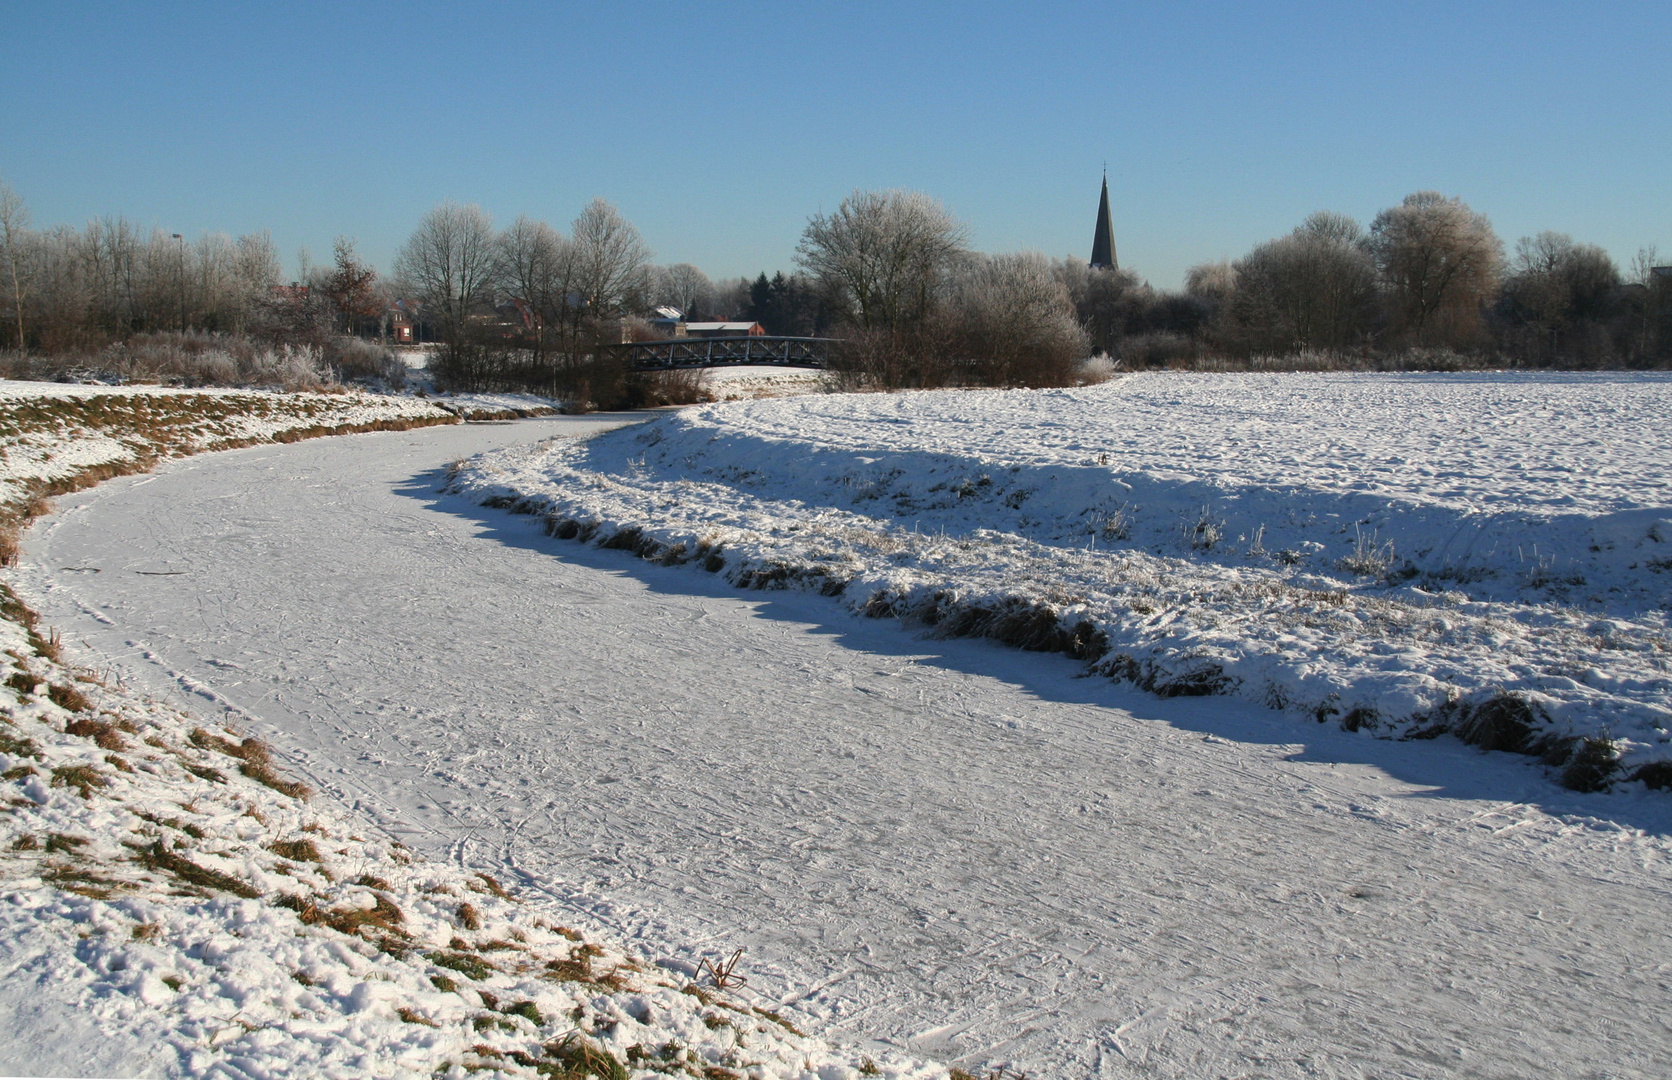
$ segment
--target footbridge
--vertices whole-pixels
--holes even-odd
[[[829,367],[833,348],[841,343],[835,339],[780,336],[741,335],[720,337],[692,337],[653,341],[630,342],[611,347],[627,359],[632,368],[639,370],[694,368],[754,364],[823,368]]]

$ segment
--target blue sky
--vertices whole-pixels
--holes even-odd
[[[289,263],[303,245],[322,261],[340,232],[384,268],[423,212],[443,199],[480,203],[502,224],[524,212],[564,227],[593,195],[608,197],[639,227],[661,262],[694,262],[716,278],[789,268],[805,219],[857,188],[909,187],[931,193],[969,226],[978,249],[1088,256],[1101,167],[1108,164],[1120,261],[1160,287],[1177,287],[1190,264],[1240,255],[1322,208],[1368,220],[1413,190],[1437,188],[1488,214],[1506,243],[1548,228],[1605,246],[1623,266],[1650,243],[1672,262],[1672,3],[1542,3],[921,3],[94,4],[0,0],[6,59],[0,66],[0,175],[25,197],[38,224],[78,223],[107,212],[182,233],[270,231]]]

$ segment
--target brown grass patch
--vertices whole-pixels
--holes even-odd
[[[228,892],[251,900],[261,896],[260,891],[250,884],[216,870],[202,866],[167,848],[161,839],[149,845],[126,845],[136,852],[134,860],[149,869],[166,873],[190,885],[200,888]]]
[[[87,697],[74,687],[56,684],[50,684],[46,695],[56,704],[70,712],[83,712],[90,708],[91,704]]]
[[[76,789],[84,799],[90,799],[94,790],[100,789],[109,785],[109,780],[88,765],[59,766],[52,770],[51,787],[71,787]]]
[[[310,839],[288,841],[276,841],[267,845],[268,849],[281,857],[297,862],[323,863],[323,859],[316,845]]]
[[[310,788],[302,783],[285,779],[272,768],[270,746],[260,739],[246,738],[238,742],[211,733],[201,728],[196,728],[188,735],[188,742],[195,747],[220,753],[240,760],[239,773],[293,799],[305,801],[312,793]],[[197,768],[186,766],[202,775]]]
[[[65,725],[65,734],[92,739],[99,748],[111,751],[125,750],[127,746],[115,724],[94,718],[77,716]]]

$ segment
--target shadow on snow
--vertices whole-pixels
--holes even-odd
[[[870,619],[846,610],[838,601],[800,590],[746,590],[690,564],[663,567],[627,552],[546,536],[538,518],[478,505],[463,497],[440,493],[441,472],[425,471],[397,485],[395,493],[424,503],[429,509],[478,523],[481,538],[550,556],[601,573],[634,578],[656,592],[749,602],[758,617],[794,623],[852,650],[911,660],[921,665],[1001,680],[1039,699],[1119,711],[1139,721],[1161,722],[1180,730],[1250,744],[1297,747],[1285,761],[1368,765],[1417,788],[1406,795],[1525,804],[1551,815],[1599,819],[1661,835],[1672,834],[1672,799],[1631,784],[1610,793],[1584,794],[1563,789],[1536,759],[1505,752],[1476,750],[1448,734],[1426,741],[1394,741],[1314,723],[1229,697],[1161,698],[1131,686],[1085,675],[1087,665],[1057,654],[1021,651],[984,639],[945,639],[894,620]]]

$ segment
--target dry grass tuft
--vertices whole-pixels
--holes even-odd
[[[248,883],[221,872],[202,866],[167,848],[161,839],[149,845],[126,845],[136,852],[134,860],[149,869],[166,873],[188,884],[200,888],[227,892],[248,899],[261,897],[260,891]]]
[[[461,950],[439,951],[425,953],[425,958],[437,966],[458,972],[475,981],[481,981],[491,976],[495,970],[494,966],[478,955]]]
[[[89,717],[77,717],[68,722],[65,727],[65,733],[75,736],[93,739],[96,745],[102,749],[112,751],[126,750],[127,746],[115,724]]]
[[[272,755],[270,746],[260,739],[246,738],[238,743],[200,728],[195,728],[188,737],[188,742],[200,749],[211,750],[240,760],[239,773],[289,797],[304,801],[311,796],[311,789],[299,782],[286,780],[275,771],[271,765]],[[203,776],[198,769],[188,765],[188,769]]]
[[[416,1024],[436,1028],[440,1027],[439,1023],[422,1015],[412,1008],[403,1006],[397,1009],[397,1014],[402,1021],[411,1024]]]
[[[93,791],[108,786],[110,781],[90,766],[85,765],[58,766],[52,770],[51,787],[71,787],[76,789],[84,799],[91,799]]]
[[[787,1020],[778,1012],[757,1007],[752,1007],[752,1012],[765,1019],[769,1020],[795,1035],[805,1037],[806,1033]]]
[[[585,1080],[590,1077],[599,1080],[628,1080],[629,1074],[625,1066],[600,1045],[594,1043],[577,1032],[572,1032],[559,1040],[545,1046],[544,1050],[550,1064],[540,1069],[545,1074],[567,1080]],[[552,1070],[549,1065],[556,1065],[558,1069]]]
[[[312,840],[302,839],[290,841],[276,841],[267,845],[269,850],[283,858],[298,862],[323,863],[322,855]]]
[[[83,712],[90,708],[91,704],[86,696],[73,687],[56,684],[51,684],[48,688],[47,695],[51,701],[70,712]],[[114,747],[105,747],[109,749]]]
[[[487,891],[493,895],[503,900],[514,901],[515,897],[502,887],[498,881],[490,875],[483,873],[477,873],[476,877]]]

